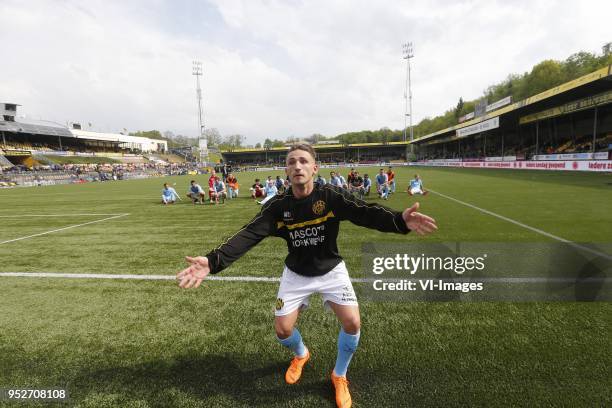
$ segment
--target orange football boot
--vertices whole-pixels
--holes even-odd
[[[310,358],[310,352],[308,349],[306,356],[302,358],[295,356],[291,362],[289,367],[287,370],[285,377],[287,384],[295,384],[301,377],[303,368],[306,363]]]
[[[348,387],[349,382],[345,376],[337,376],[332,370],[331,379],[334,386],[335,390],[336,401],[338,408],[350,408],[352,405],[352,401],[350,393]]]

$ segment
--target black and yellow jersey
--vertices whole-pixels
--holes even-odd
[[[401,213],[375,203],[368,203],[356,198],[345,190],[328,184],[321,186],[315,183],[312,193],[306,197],[299,199],[293,196],[291,187],[284,193],[273,198],[264,205],[258,215],[236,233],[207,255],[212,275],[220,272],[267,236],[277,236],[285,239],[289,252],[285,260],[286,267],[303,276],[318,276],[326,274],[343,260],[338,252],[337,243],[340,221],[349,220],[355,224],[385,232],[393,232],[405,234],[409,232]]]

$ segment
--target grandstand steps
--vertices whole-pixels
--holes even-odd
[[[154,159],[161,160],[170,163],[184,163],[185,161],[184,157],[174,154],[149,154],[148,157],[149,160]]]
[[[54,165],[58,165],[59,163],[56,162],[47,156],[43,155],[33,155],[34,159],[39,163],[45,165],[50,165],[50,166]]]
[[[124,156],[122,157],[113,157],[114,159],[127,164],[140,164],[148,162],[148,161],[145,157],[141,156]]]
[[[12,162],[8,160],[5,156],[1,155],[0,156],[0,167],[7,168],[9,168],[14,166]]]

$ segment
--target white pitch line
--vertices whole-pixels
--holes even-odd
[[[74,213],[70,214],[27,214],[5,215],[0,215],[0,218],[11,218],[32,217],[59,217],[82,216],[118,216],[124,214],[118,213]]]
[[[55,278],[88,279],[117,279],[140,280],[176,280],[176,275],[149,275],[127,274],[108,274],[86,273],[64,273],[42,272],[0,272],[0,277],[32,277]],[[233,281],[256,282],[280,282],[280,278],[268,277],[256,277],[210,276],[205,280],[220,281]]]
[[[591,253],[595,255],[600,256],[608,260],[612,260],[612,255],[607,254],[576,243],[574,242],[547,232],[512,219],[485,209],[476,206],[430,189],[428,191],[447,199],[471,208],[484,213],[511,223],[545,236],[561,242],[566,243],[572,246]]]
[[[426,278],[418,279],[414,278],[406,279],[352,278],[351,281],[357,283],[370,283],[375,281],[394,282],[398,282],[402,280],[418,282],[420,280],[441,280],[449,282],[488,282],[514,284],[537,283],[569,283],[612,282],[612,278],[558,278],[554,277],[548,278],[543,277],[507,278],[466,278],[458,277],[450,279]],[[0,272],[0,277],[54,278],[85,279],[137,280],[160,280],[175,281],[177,276],[171,275],[148,275],[124,274],[71,273],[28,272]],[[276,277],[222,276],[209,276],[204,280],[209,281],[254,282],[280,282],[280,278]]]
[[[88,222],[80,224],[74,225],[69,226],[53,230],[31,235],[0,242],[0,245],[8,243],[27,239],[40,236],[62,231],[82,226],[88,225],[105,221],[122,217],[129,215],[129,213],[124,213],[126,214],[122,214],[114,216]]]

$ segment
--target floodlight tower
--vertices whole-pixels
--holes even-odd
[[[406,86],[404,95],[405,101],[404,129],[404,141],[408,140],[407,139],[407,126],[406,121],[409,116],[410,123],[410,140],[412,143],[413,139],[412,114],[412,103],[411,82],[411,78],[410,59],[414,57],[413,50],[413,46],[412,42],[408,42],[403,44],[403,57],[407,62],[406,82]],[[412,150],[412,144],[411,146],[411,152]]]
[[[196,90],[198,105],[198,124],[199,128],[198,141],[198,146],[200,153],[200,163],[203,157],[207,156],[207,145],[204,133],[205,127],[203,120],[202,95],[202,90],[201,90],[199,77],[203,75],[202,62],[194,60],[192,67],[192,73],[196,78]]]

